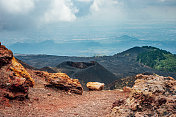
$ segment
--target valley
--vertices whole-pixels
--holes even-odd
[[[20,55],[15,56],[16,58],[21,60],[33,67],[40,69],[44,71],[53,72],[51,73],[61,72],[66,73],[73,78],[78,78],[84,86],[86,82],[90,81],[90,79],[93,81],[103,82],[107,84],[107,89],[114,89],[114,81],[117,82],[121,82],[121,78],[133,77],[138,74],[141,73],[148,73],[153,74],[153,73],[164,76],[170,76],[176,78],[176,73],[174,72],[169,72],[157,70],[148,66],[144,65],[144,64],[137,61],[137,57],[141,54],[152,50],[152,47],[147,47],[149,48],[143,47],[134,47],[120,53],[118,53],[112,56],[104,56],[84,57],[64,56],[43,55],[24,55],[20,56]],[[76,68],[76,67],[69,64],[68,63],[78,63],[82,64],[86,63],[90,63],[91,61],[95,61],[96,65],[92,65],[93,67],[89,66],[88,68],[82,68],[84,69]],[[109,81],[107,80],[105,79],[109,79]],[[105,70],[106,72],[102,71]]]

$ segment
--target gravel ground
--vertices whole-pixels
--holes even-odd
[[[128,94],[120,91],[119,90],[115,90],[107,91],[109,90],[99,91],[84,91],[83,95],[70,94],[66,92],[58,90],[56,90],[48,88],[31,88],[29,92],[29,99],[22,101],[13,100],[9,102],[9,105],[5,107],[4,106],[0,106],[0,117],[104,117],[108,115],[111,111],[112,105],[114,101],[120,98],[124,98],[129,95]]]

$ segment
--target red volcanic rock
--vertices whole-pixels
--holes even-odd
[[[129,87],[123,87],[123,91],[126,92],[131,92],[133,90]]]
[[[13,98],[20,97],[26,97],[28,94],[28,89],[34,85],[34,81],[33,80],[29,74],[20,63],[19,64],[13,56],[13,55],[12,51],[7,49],[6,47],[0,44],[0,91],[1,97]]]
[[[7,49],[4,45],[0,45],[0,68],[5,65],[11,62],[12,58],[13,58],[13,54],[12,51]]]
[[[161,116],[168,117],[172,115],[172,116],[176,114],[176,90],[175,88],[176,84],[176,80],[170,77],[166,77],[155,75],[144,75],[140,74],[136,76],[137,80],[135,81],[135,85],[132,87],[130,95],[127,99],[123,100],[118,100],[113,104],[113,108],[110,116],[113,117],[118,117],[122,116],[124,117],[129,116],[142,117],[147,116],[145,117],[152,116]]]
[[[83,89],[78,79],[71,79],[67,74],[63,73],[50,73],[42,71],[35,71],[35,74],[40,77],[46,79],[44,80],[48,82],[49,83],[45,85],[50,87],[54,86],[53,87],[61,89],[72,93],[81,94],[83,93]]]

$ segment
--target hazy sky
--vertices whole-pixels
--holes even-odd
[[[37,30],[45,30],[51,29],[55,27],[64,27],[70,24],[75,30],[77,26],[96,25],[115,25],[129,23],[159,23],[157,22],[170,23],[168,22],[176,23],[176,0],[0,0],[0,36],[1,36],[0,40],[7,43],[11,43],[19,41],[24,41],[25,39],[20,38],[20,32],[26,32],[30,30],[34,31]],[[18,35],[13,37],[12,35]]]

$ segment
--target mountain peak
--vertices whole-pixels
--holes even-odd
[[[142,47],[134,46],[136,47],[131,48],[120,53],[115,54],[114,56],[122,55],[129,54],[136,54],[134,55],[142,53],[147,51],[147,49]]]

